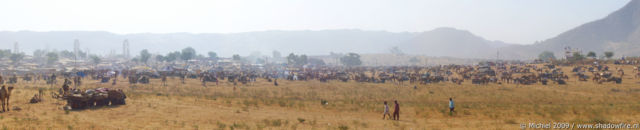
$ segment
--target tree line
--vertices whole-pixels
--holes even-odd
[[[148,63],[153,57],[156,62],[165,62],[188,61],[193,59],[210,60],[216,61],[220,58],[216,52],[211,51],[207,52],[207,56],[198,54],[194,48],[190,47],[187,47],[179,51],[175,51],[164,54],[153,55],[146,49],[141,50],[138,55],[129,60],[136,63]],[[86,60],[97,65],[98,64],[103,61],[101,57],[97,55],[88,53],[80,50],[77,57],[74,52],[66,50],[60,51],[49,51],[38,49],[33,52],[33,56],[34,60],[39,61],[48,65],[54,64],[63,58],[70,59]],[[327,65],[322,59],[314,58],[310,58],[304,54],[297,55],[291,52],[287,57],[283,58],[279,51],[273,51],[273,57],[271,57],[273,61],[277,61],[282,58],[285,59],[287,64],[292,66],[315,65]],[[331,53],[330,57],[338,56],[340,64],[347,66],[358,66],[362,64],[359,54],[355,53],[339,54],[335,53]],[[24,59],[25,55],[24,53],[14,53],[9,49],[0,49],[0,58],[9,58],[12,62],[16,63]],[[249,57],[243,57],[237,54],[235,54],[230,58],[235,61],[244,61]],[[267,62],[269,57],[264,57],[254,56],[257,62]]]
[[[597,53],[593,52],[594,51],[590,51],[585,55],[580,52],[574,52],[569,56],[568,56],[566,60],[572,62],[581,61],[587,59],[585,58],[590,58],[594,59],[598,58]],[[538,59],[541,60],[546,61],[550,61],[557,60],[553,52],[549,51],[544,51],[538,55]],[[605,51],[600,57],[600,59],[605,59],[603,58],[610,59],[614,56],[614,52],[609,51]]]

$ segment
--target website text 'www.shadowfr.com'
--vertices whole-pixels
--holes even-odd
[[[582,129],[634,129],[639,129],[640,127],[640,123],[558,123],[555,122],[551,123],[523,123],[519,126],[523,129],[527,128],[534,129],[575,129],[573,128]]]

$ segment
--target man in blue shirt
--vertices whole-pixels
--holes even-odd
[[[454,102],[451,97],[449,100],[449,105],[450,113],[454,112]]]

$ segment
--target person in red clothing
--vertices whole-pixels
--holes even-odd
[[[398,100],[394,100],[395,105],[395,109],[393,115],[393,120],[399,120],[399,112],[400,110],[399,105],[397,101]]]

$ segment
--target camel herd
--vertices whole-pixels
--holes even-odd
[[[277,80],[302,81],[317,80],[321,82],[355,82],[378,83],[392,83],[397,85],[414,84],[426,84],[450,82],[459,85],[465,82],[478,85],[495,84],[511,84],[526,85],[537,84],[546,85],[551,84],[564,85],[573,76],[579,81],[586,81],[590,79],[595,83],[601,84],[609,82],[619,84],[623,82],[624,70],[620,68],[613,69],[606,65],[596,63],[592,64],[572,65],[568,66],[573,68],[567,73],[559,65],[549,64],[502,63],[483,62],[475,65],[449,65],[427,66],[379,66],[375,67],[369,66],[354,67],[334,66],[285,66],[281,65],[251,66],[219,67],[208,70],[198,70],[197,72],[177,69],[172,71],[159,71],[155,73],[147,72],[139,72],[135,70],[87,70],[76,72],[62,72],[43,74],[26,74],[23,78],[26,82],[43,79],[49,84],[56,84],[56,74],[65,79],[61,89],[58,93],[52,93],[53,98],[66,100],[70,109],[81,109],[94,107],[125,104],[126,96],[122,90],[105,88],[87,89],[70,89],[71,85],[79,86],[86,77],[104,83],[113,82],[114,86],[119,75],[124,79],[128,79],[129,84],[147,84],[154,79],[161,79],[163,86],[167,86],[167,77],[178,77],[184,84],[186,79],[199,79],[206,88],[206,82],[215,82],[215,86],[221,83],[249,85],[261,78],[277,86]],[[2,101],[3,111],[8,110],[10,96],[14,86],[4,87],[0,88],[0,97]],[[31,103],[39,103],[42,99],[42,90],[32,98]],[[634,67],[633,72],[635,78],[640,78],[640,67]],[[9,85],[17,83],[18,78],[15,74],[9,78]],[[0,82],[4,83],[3,79],[0,75]],[[637,64],[625,64],[633,66]]]
[[[572,75],[581,81],[587,81],[583,79],[592,77],[594,82],[600,84],[608,82],[620,84],[624,73],[622,69],[612,69],[605,65],[598,64],[570,65],[575,68],[569,72],[554,64],[497,63],[485,62],[485,63],[474,65],[444,65],[423,67],[417,66],[366,67],[347,67],[325,66],[304,67],[276,66],[255,67],[247,66],[239,68],[210,70],[198,73],[180,72],[180,71],[160,73],[160,77],[164,78],[173,76],[180,77],[182,81],[186,78],[200,79],[206,87],[205,82],[220,82],[224,83],[224,80],[229,83],[235,85],[239,83],[246,84],[256,81],[257,78],[263,78],[270,83],[274,79],[281,79],[293,81],[300,81],[317,80],[321,82],[327,82],[334,81],[347,82],[351,81],[373,83],[394,83],[402,86],[406,81],[410,84],[427,84],[445,82],[451,82],[455,84],[461,84],[466,81],[479,85],[490,84],[515,84],[524,85],[539,84],[543,85],[554,84],[565,85]]]
[[[334,81],[347,82],[351,81],[373,83],[386,83],[391,82],[402,86],[406,81],[410,84],[427,84],[445,82],[451,82],[455,84],[461,84],[466,81],[479,85],[490,84],[515,84],[524,85],[539,84],[543,85],[554,84],[562,85],[566,84],[570,77],[575,76],[580,82],[592,77],[594,82],[600,84],[609,82],[618,84],[622,83],[622,76],[624,76],[624,70],[620,69],[613,69],[606,65],[596,64],[574,65],[569,65],[574,67],[570,72],[562,69],[559,65],[545,64],[505,63],[496,63],[486,62],[478,65],[445,65],[424,67],[414,66],[369,67],[338,67],[332,66],[296,67],[269,66],[257,68],[253,68],[249,66],[239,69],[217,69],[194,74],[190,74],[187,72],[168,72],[160,73],[161,77],[173,76],[180,77],[182,81],[186,78],[200,79],[203,83],[208,82],[226,82],[236,85],[238,83],[247,84],[256,81],[256,78],[263,78],[270,83],[274,79],[281,79],[293,81],[300,81],[317,80],[321,82],[327,82]],[[640,75],[637,68],[633,70]]]

